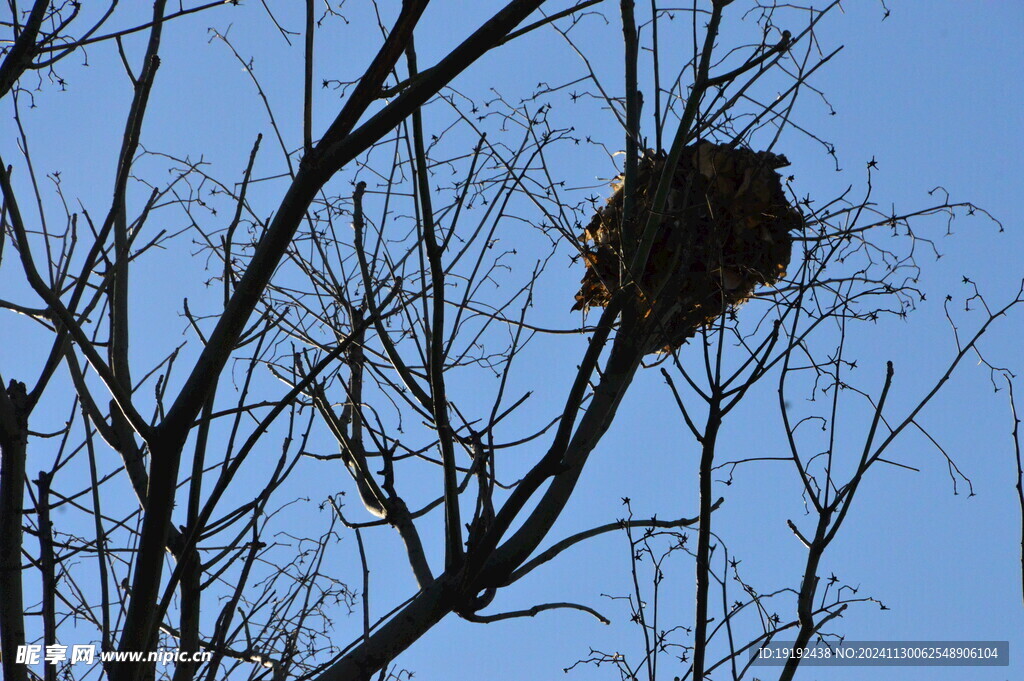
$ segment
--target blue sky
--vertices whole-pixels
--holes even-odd
[[[837,116],[809,94],[802,100],[803,124],[836,146],[844,173],[836,173],[827,155],[796,133],[785,133],[779,146],[792,162],[800,191],[827,197],[851,183],[862,190],[865,163],[875,157],[880,169],[874,180],[878,204],[903,208],[928,204],[927,192],[938,185],[991,211],[1007,228],[1002,235],[985,221],[957,221],[954,237],[936,239],[943,259],[921,258],[928,301],[906,322],[888,320],[854,341],[863,349],[860,378],[880,388],[886,359],[896,365],[895,404],[905,407],[936,375],[953,342],[940,305],[945,292],[962,297],[961,276],[968,275],[996,301],[1012,298],[1024,273],[1018,196],[1021,109],[1019,36],[1024,28],[1024,10],[1012,3],[899,3],[885,21],[879,3],[849,3],[822,24],[822,43],[845,48],[811,82],[825,93]],[[994,395],[985,370],[966,365],[923,419],[974,483],[976,497],[954,496],[943,461],[922,437],[908,436],[897,445],[898,459],[922,471],[874,470],[836,543],[829,550],[823,567],[885,603],[888,611],[869,605],[853,608],[831,630],[859,640],[1010,640],[1011,668],[803,668],[799,679],[960,680],[982,681],[1014,678],[1024,669],[1019,561],[1019,517],[1005,392]],[[694,508],[697,451],[674,409],[666,406],[664,383],[652,373],[640,376],[585,475],[568,517],[555,528],[555,537],[624,515],[619,497],[631,496],[636,515],[686,516]],[[451,620],[429,634],[401,662],[422,677],[451,678],[481,670],[499,679],[551,678],[593,649],[637,655],[642,643],[621,606],[611,628],[576,614],[536,618],[483,629]],[[756,464],[737,473],[734,486],[715,488],[728,497],[715,525],[735,555],[743,559],[744,576],[765,589],[798,582],[802,551],[783,522],[803,517],[790,472]],[[579,548],[498,599],[495,608],[511,608],[551,599],[579,600],[612,615],[617,608],[595,593],[623,595],[628,553],[624,537],[612,536]],[[727,429],[725,452],[765,451],[778,446],[777,408],[769,401],[765,414],[754,410]],[[992,356],[1013,367],[1019,358],[1020,316],[1006,320],[985,346]],[[690,616],[692,563],[678,560],[671,578],[684,615]],[[616,676],[609,668],[577,667],[567,678],[602,679]],[[509,62],[493,80],[514,80],[522,71]],[[917,225],[939,237],[945,230],[942,220]],[[517,645],[495,664],[493,651],[511,640]],[[604,55],[610,72],[618,55]],[[767,669],[754,676],[773,678]]]
[[[825,199],[852,185],[862,193],[867,161],[877,160],[874,201],[904,211],[931,204],[936,185],[987,210],[1006,226],[1002,234],[986,219],[957,220],[950,238],[943,218],[924,219],[914,227],[935,240],[942,258],[919,254],[926,300],[907,321],[891,319],[858,329],[849,344],[861,359],[855,380],[878,391],[888,359],[897,370],[889,408],[898,416],[932,386],[954,346],[941,302],[948,292],[962,309],[968,275],[995,305],[1011,299],[1024,275],[1019,189],[1023,95],[1015,84],[1024,79],[1019,37],[1024,31],[1024,9],[1018,4],[945,2],[892,3],[888,19],[880,2],[849,2],[822,23],[819,39],[826,48],[846,47],[811,80],[830,104],[807,91],[796,110],[800,124],[836,146],[841,174],[819,146],[793,130],[784,133],[776,149],[788,156],[798,193]],[[1006,392],[994,393],[986,369],[968,361],[920,419],[972,481],[976,496],[954,495],[944,461],[925,438],[909,433],[889,455],[921,472],[881,467],[869,476],[822,568],[885,603],[889,611],[868,603],[854,607],[830,629],[858,640],[1010,640],[1011,668],[804,668],[797,679],[992,681],[1014,678],[1024,667],[1024,625],[1020,573],[1020,522]],[[605,598],[629,593],[629,550],[623,535],[614,533],[575,548],[497,597],[494,612],[550,601],[574,601],[595,607],[614,621],[607,627],[581,613],[563,612],[479,627],[448,617],[398,661],[419,679],[486,678],[497,681],[556,677],[592,649],[638,656],[643,645],[621,602]],[[209,160],[224,178],[238,175],[257,132],[268,133],[266,112],[240,64],[204,29],[209,25],[230,36],[242,56],[258,52],[253,67],[268,91],[290,150],[301,143],[300,51],[286,46],[253,2],[248,8],[188,18],[168,28],[166,53],[143,146]],[[595,452],[569,509],[553,530],[549,540],[623,517],[622,497],[630,497],[635,516],[683,517],[695,514],[697,451],[656,368],[641,371],[609,432]],[[101,211],[116,157],[111,151],[130,92],[124,77],[111,78],[119,58],[107,45],[89,52],[89,69],[68,66],[69,92],[44,91],[25,121],[41,168],[62,168],[66,191]],[[765,591],[798,584],[804,553],[785,522],[807,522],[792,471],[784,465],[756,463],[738,468],[732,486],[715,485],[727,499],[714,525],[750,583]],[[578,57],[549,29],[489,55],[453,85],[482,99],[494,88],[514,102],[544,81],[554,84],[583,74]],[[149,311],[141,320],[139,366],[178,343],[184,322],[176,313],[184,296],[204,296],[202,265],[186,248],[137,275]],[[524,431],[556,410],[569,385],[583,339],[539,339],[513,377],[510,393],[543,386],[511,425]],[[721,457],[784,454],[772,380],[725,426]],[[428,11],[418,42],[420,64],[430,64],[499,4],[481,3],[453,11],[439,2]],[[620,93],[617,4],[607,3],[609,23],[589,15],[575,34],[612,95]],[[412,581],[392,535],[373,536],[375,615],[410,596]],[[546,274],[534,321],[564,328],[580,323],[568,309],[581,272],[562,258]],[[571,126],[616,150],[622,144],[611,117],[592,101],[572,104],[566,91],[548,116],[559,126]],[[550,160],[571,187],[601,186],[616,171],[603,151],[586,145]],[[379,36],[346,34],[344,39],[320,45],[315,80],[358,70]],[[666,623],[689,625],[692,612],[693,561],[676,557],[666,581]],[[1003,320],[983,346],[992,362],[1020,370],[1020,314]],[[335,92],[318,90],[313,128],[322,130],[343,101]],[[356,579],[353,538],[347,537],[332,554],[341,575]],[[845,453],[853,457],[862,438],[862,410],[851,401]],[[309,518],[333,481],[306,477],[294,485],[310,497]],[[667,48],[686,52],[689,23],[680,17],[661,37]],[[266,135],[259,170],[269,175],[284,167],[277,142]],[[618,678],[609,666],[578,666],[568,679]],[[12,327],[0,327],[3,363],[29,361],[11,347]],[[283,184],[262,183],[257,203],[272,211]],[[336,643],[344,645],[359,630],[356,617],[339,619]],[[494,389],[467,381],[452,390],[467,402]],[[731,10],[722,35],[739,35],[748,29]],[[9,256],[0,277],[5,294],[18,280]],[[12,162],[17,150],[9,133],[2,142],[5,161]],[[665,661],[663,679],[682,674],[682,668]],[[978,322],[977,315],[957,315],[965,329]],[[423,529],[428,542],[440,533],[428,521]],[[513,268],[530,268],[529,252]]]

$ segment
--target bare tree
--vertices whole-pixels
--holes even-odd
[[[870,164],[863,196],[799,200],[777,143],[793,124],[794,101],[835,53],[822,51],[815,27],[838,3],[820,10],[713,1],[693,9],[604,7],[605,20],[621,22],[622,82],[610,87],[591,65],[577,28],[600,4],[513,0],[453,45],[428,45],[440,58],[420,64],[426,0],[348,10],[308,0],[286,11],[208,3],[172,10],[159,0],[144,22],[114,1],[104,8],[38,0],[27,11],[11,1],[0,87],[17,123],[18,157],[2,159],[4,272],[19,268],[0,305],[26,325],[23,365],[9,365],[0,404],[0,630],[5,678],[18,681],[35,675],[17,659],[19,646],[89,640],[110,656],[94,663],[114,681],[155,678],[369,679],[403,676],[392,661],[446,616],[483,624],[565,608],[607,618],[587,603],[551,602],[512,612],[491,611],[496,594],[583,540],[623,529],[635,558],[631,607],[646,640],[641,663],[595,652],[593,662],[612,661],[626,678],[658,678],[658,656],[681,649],[694,679],[729,664],[735,679],[747,673],[747,653],[791,630],[801,647],[851,604],[871,599],[819,580],[820,564],[864,479],[905,431],[996,321],[1021,301],[1021,295],[988,313],[912,410],[896,417],[884,409],[894,370],[866,389],[849,383],[848,330],[884,315],[905,315],[918,302],[916,249],[933,247],[913,226],[918,218],[979,211],[947,199],[901,215],[874,208]],[[200,20],[271,25],[294,50],[302,103],[282,115],[266,73],[228,29],[209,31],[211,45],[242,65],[266,120],[232,179],[204,159],[147,143],[167,30],[200,31]],[[657,370],[701,452],[695,509],[677,520],[626,517],[541,548],[638,372]],[[799,584],[766,594],[746,585],[714,531],[713,475],[757,458],[719,454],[717,435],[738,405],[776,399],[792,465],[812,515],[791,528],[808,551]],[[49,89],[64,87],[73,59],[115,53],[131,90],[107,204],[66,195],[60,171],[39,178],[33,162],[30,107]],[[457,78],[483,57],[510,59],[521,43],[544,35],[577,49],[588,74],[572,82],[544,82],[522,100],[463,91]],[[659,627],[639,577],[641,560],[653,560],[655,593],[661,584],[663,556],[692,554],[697,577],[691,638],[678,643]],[[624,143],[613,197],[600,206],[603,185],[579,192],[559,156],[579,144],[592,151]],[[859,461],[841,460],[803,432],[817,418],[835,438],[842,393],[859,395],[868,406]],[[371,590],[372,547],[394,534],[415,586],[398,599]],[[315,61],[319,45],[355,30],[380,37],[354,73],[336,73]],[[562,120],[553,102],[568,93],[594,103],[610,132],[589,136]],[[558,345],[572,374],[551,381],[531,370],[538,345]],[[568,254],[584,279],[578,293],[542,286]],[[718,45],[719,27],[729,13],[753,29],[751,44]],[[691,21],[693,46],[667,39],[658,26],[679,13]],[[825,416],[792,408],[787,395],[799,390],[829,397]],[[173,312],[149,303],[160,278],[188,296]],[[129,656],[168,648],[192,655],[166,667]],[[45,666],[47,678],[88,672],[90,665]],[[342,104],[325,127],[314,120],[339,94]],[[176,324],[187,340],[162,346],[161,332]],[[352,642],[343,642],[339,614],[354,615]],[[782,620],[769,602],[789,598],[793,616]],[[583,322],[566,324],[574,294]],[[730,582],[743,584],[741,600],[729,605]],[[695,547],[682,538],[687,526],[698,528]],[[710,616],[719,589],[723,617]]]

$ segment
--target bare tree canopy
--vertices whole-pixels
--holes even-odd
[[[842,51],[843,8],[750,0],[509,2],[98,2],[9,0],[1,11],[0,93],[6,124],[0,147],[0,640],[5,680],[412,679],[403,654],[428,633],[454,675],[481,645],[517,679],[526,648],[508,635],[520,622],[596,641],[584,649],[559,648],[560,633],[544,634],[566,673],[625,679],[806,678],[796,653],[775,667],[754,666],[754,655],[773,643],[795,652],[819,640],[840,641],[852,613],[890,608],[852,569],[851,545],[870,557],[881,545],[859,521],[891,503],[882,533],[898,533],[916,490],[976,496],[966,441],[998,409],[999,499],[1024,508],[1014,385],[1024,270],[1017,259],[994,282],[964,274],[955,291],[938,275],[944,254],[982,243],[999,263],[1013,247],[1002,217],[942,186],[885,188],[884,160],[848,161],[823,130],[836,110],[823,78]],[[1016,553],[1021,525],[1002,518],[992,541]],[[1020,554],[994,568],[1021,587]],[[589,624],[612,624],[612,650]],[[871,16],[884,24],[890,9],[878,2]],[[914,570],[894,560],[880,574]],[[903,343],[921,343],[908,364]]]

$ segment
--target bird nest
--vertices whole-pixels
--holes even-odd
[[[627,271],[649,215],[657,186],[665,165],[665,155],[648,152],[639,162],[631,243],[623,243],[622,219],[624,194],[621,175],[613,185],[614,192],[605,206],[599,208],[581,237],[586,270],[573,310],[607,306],[616,292],[628,289],[641,322],[645,353],[673,350],[730,309],[746,301],[758,286],[772,285],[784,277],[791,257],[792,239],[789,233],[801,227],[802,215],[787,201],[777,169],[789,164],[783,156],[702,142],[685,148],[675,169],[665,207],[643,272],[637,276]]]

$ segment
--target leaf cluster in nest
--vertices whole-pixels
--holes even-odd
[[[654,194],[665,165],[664,155],[648,152],[639,163],[630,243],[623,243],[622,219],[624,194],[621,177],[617,179],[607,203],[597,211],[581,237],[586,270],[573,310],[607,306],[613,295],[623,288],[630,290],[639,313],[646,352],[668,351],[676,348],[729,309],[747,300],[758,286],[771,285],[783,278],[791,258],[792,239],[789,233],[801,228],[802,214],[787,201],[777,169],[789,165],[784,156],[703,142],[685,148],[673,175],[667,200],[644,271],[638,274],[627,271],[650,213]]]

